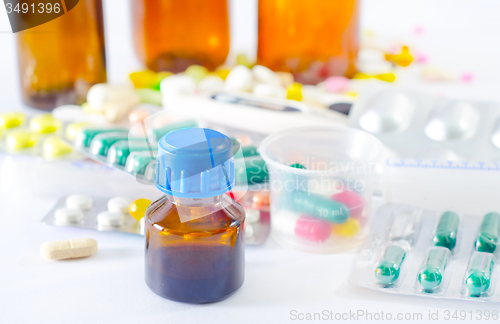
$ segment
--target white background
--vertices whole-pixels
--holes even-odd
[[[284,249],[271,240],[262,246],[248,247],[246,251],[246,280],[242,288],[228,300],[215,304],[198,306],[170,302],[154,295],[146,286],[143,279],[143,238],[124,234],[109,234],[82,230],[45,227],[39,221],[55,202],[54,198],[37,198],[30,193],[28,178],[20,187],[8,193],[2,192],[0,198],[0,323],[195,323],[282,323],[290,321],[290,310],[296,310],[303,313],[324,311],[343,312],[364,310],[374,313],[422,313],[425,320],[429,312],[438,310],[443,320],[445,310],[456,311],[498,310],[498,305],[458,301],[450,301],[396,296],[352,287],[346,283],[354,253],[331,255],[315,255]],[[439,94],[484,100],[500,100],[500,48],[499,43],[500,37],[500,1],[430,0],[409,1],[393,0],[365,0],[362,4],[362,30],[369,29],[384,43],[398,41],[415,46],[429,56],[431,63],[458,73],[469,72],[474,74],[475,82],[428,85],[416,80],[406,80],[409,86]],[[109,79],[113,82],[123,82],[129,72],[140,67],[132,48],[129,3],[123,0],[105,0],[106,45]],[[10,33],[5,11],[0,10],[0,112],[24,108],[20,100],[14,35]],[[255,55],[256,33],[256,0],[232,0],[231,4],[232,42],[232,53],[246,52],[251,56]],[[99,241],[99,252],[91,258],[66,262],[50,262],[39,259],[39,245],[46,241],[82,236],[93,237]],[[420,25],[424,32],[418,35],[412,31]]]

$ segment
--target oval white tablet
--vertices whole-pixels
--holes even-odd
[[[69,208],[84,210],[87,210],[91,208],[93,204],[93,200],[91,197],[83,195],[71,195],[66,198],[66,206]]]
[[[118,227],[122,225],[124,221],[123,213],[119,212],[102,212],[98,214],[97,218],[98,224],[99,226],[112,227]]]
[[[55,241],[44,243],[40,248],[42,257],[48,259],[56,260],[60,260],[76,258],[81,258],[91,256],[97,252],[97,241],[93,239],[89,238],[80,238],[78,239],[74,239],[59,241]]]
[[[108,211],[111,212],[119,212],[124,214],[128,214],[129,212],[129,207],[132,201],[124,197],[114,197],[108,201]]]
[[[245,211],[245,217],[246,223],[255,223],[259,222],[260,218],[260,211],[256,209],[250,208],[246,209],[244,209]]]
[[[83,218],[83,214],[81,210],[80,209],[72,208],[60,208],[55,211],[55,217],[56,223],[62,223],[60,224],[69,223],[76,223],[80,222]]]

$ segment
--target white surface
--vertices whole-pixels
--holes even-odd
[[[475,319],[478,310],[496,310],[499,305],[395,296],[352,287],[346,284],[353,253],[333,255],[319,255],[302,253],[280,247],[271,239],[262,246],[246,248],[246,278],[243,287],[228,300],[216,304],[196,306],[170,302],[154,295],[144,283],[143,238],[131,235],[49,227],[43,226],[39,221],[57,200],[34,197],[25,190],[20,189],[0,196],[2,225],[0,229],[2,248],[0,254],[0,323],[172,323],[278,323],[293,322],[289,314],[293,310],[302,313],[329,311],[340,313],[367,311],[373,314],[391,313],[395,319],[398,313],[422,313],[423,321],[404,320],[405,323],[424,322],[430,312],[439,312],[439,317],[443,322],[447,311],[471,311]],[[363,4],[363,26],[389,38],[405,40],[409,39],[431,57],[431,63],[461,72],[472,71],[476,77],[475,82],[434,85],[424,85],[412,80],[407,81],[416,88],[441,94],[488,100],[500,100],[498,72],[500,67],[498,37],[500,30],[498,15],[500,4],[496,0],[482,1],[462,0],[430,1],[366,0]],[[132,48],[128,2],[121,0],[105,0],[107,53],[110,81],[124,81],[129,71],[140,68]],[[2,31],[0,35],[0,111],[22,108],[18,84],[17,66],[13,35]],[[41,259],[38,249],[43,242],[78,237],[93,237],[99,242],[99,252],[91,258],[64,262],[52,262]],[[255,43],[255,0],[232,0],[232,9],[235,14],[231,22],[240,24],[233,31],[233,52],[250,51]],[[411,32],[416,25],[423,25],[423,35],[414,36]],[[344,322],[364,322],[362,318],[355,319],[344,316]],[[0,10],[0,28],[5,25],[4,13]],[[459,323],[473,322],[467,319]]]

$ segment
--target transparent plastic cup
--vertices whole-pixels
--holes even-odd
[[[376,173],[380,172],[383,147],[379,140],[373,136],[362,131],[340,127],[309,127],[290,130],[274,134],[266,138],[260,146],[259,150],[268,167],[270,178],[270,199],[272,235],[280,244],[308,252],[329,253],[344,251],[360,245],[368,235],[371,200]]]

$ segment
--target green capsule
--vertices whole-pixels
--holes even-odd
[[[473,297],[477,297],[482,295],[488,290],[490,286],[490,282],[495,260],[493,254],[489,253],[481,252],[474,252],[471,258],[468,269],[465,276],[465,285],[469,296]]]
[[[126,163],[129,156],[132,152],[147,151],[150,156],[152,155],[152,150],[158,146],[149,144],[143,140],[141,141],[121,141],[117,142],[111,146],[107,155],[107,162],[111,164],[119,165],[124,166]]]
[[[131,152],[127,160],[125,168],[126,171],[132,174],[137,175],[137,174],[142,175],[145,173],[146,169],[150,162],[156,160],[157,151],[150,152],[148,151],[138,151],[134,152]]]
[[[266,182],[269,178],[269,174],[267,166],[262,158],[252,158],[250,159],[245,159],[245,168],[239,167],[235,167],[235,179],[237,184],[244,184],[245,182],[250,185],[255,184]],[[240,163],[236,165],[241,165]]]
[[[307,168],[303,165],[299,163],[293,163],[295,164],[291,164],[290,167],[300,169],[305,169]]]
[[[350,212],[346,205],[324,196],[303,191],[293,191],[290,196],[289,208],[296,212],[325,220],[337,224],[342,224],[346,222],[349,217]]]
[[[450,252],[447,248],[439,247],[433,247],[427,253],[423,267],[420,270],[418,276],[418,280],[423,289],[427,291],[431,291],[437,288],[441,285],[444,273],[449,261],[450,256]]]
[[[455,213],[451,211],[447,211],[441,215],[436,230],[434,234],[433,241],[434,246],[440,246],[448,248],[451,252],[456,244],[458,228],[459,224],[459,216]]]
[[[123,133],[128,134],[128,130],[119,128],[100,129],[98,128],[86,128],[79,131],[76,137],[75,144],[77,147],[86,148],[90,147],[91,143],[95,136],[100,134],[107,133]]]
[[[481,223],[480,232],[476,241],[475,246],[476,250],[480,252],[485,252],[494,253],[499,242],[500,226],[500,214],[492,212],[485,215]]]
[[[158,128],[152,130],[150,136],[153,140],[158,141],[165,135],[175,130],[181,129],[184,128],[189,128],[198,127],[198,123],[196,121],[192,120],[189,120],[185,121],[168,124],[162,127]]]
[[[258,152],[256,147],[254,146],[245,146],[243,147],[242,148],[242,154],[244,158],[259,156],[261,155]]]
[[[105,133],[96,135],[92,141],[90,148],[90,153],[97,156],[107,156],[109,150],[112,145],[120,141],[134,141],[146,143],[145,139],[141,137],[129,137],[127,133],[117,132],[119,133]],[[156,148],[157,144],[155,142],[154,147]]]
[[[406,254],[405,250],[401,247],[397,245],[392,245],[387,248],[383,257],[377,264],[375,270],[375,276],[379,283],[385,285],[389,285],[395,282],[399,278],[401,266],[405,258]]]

